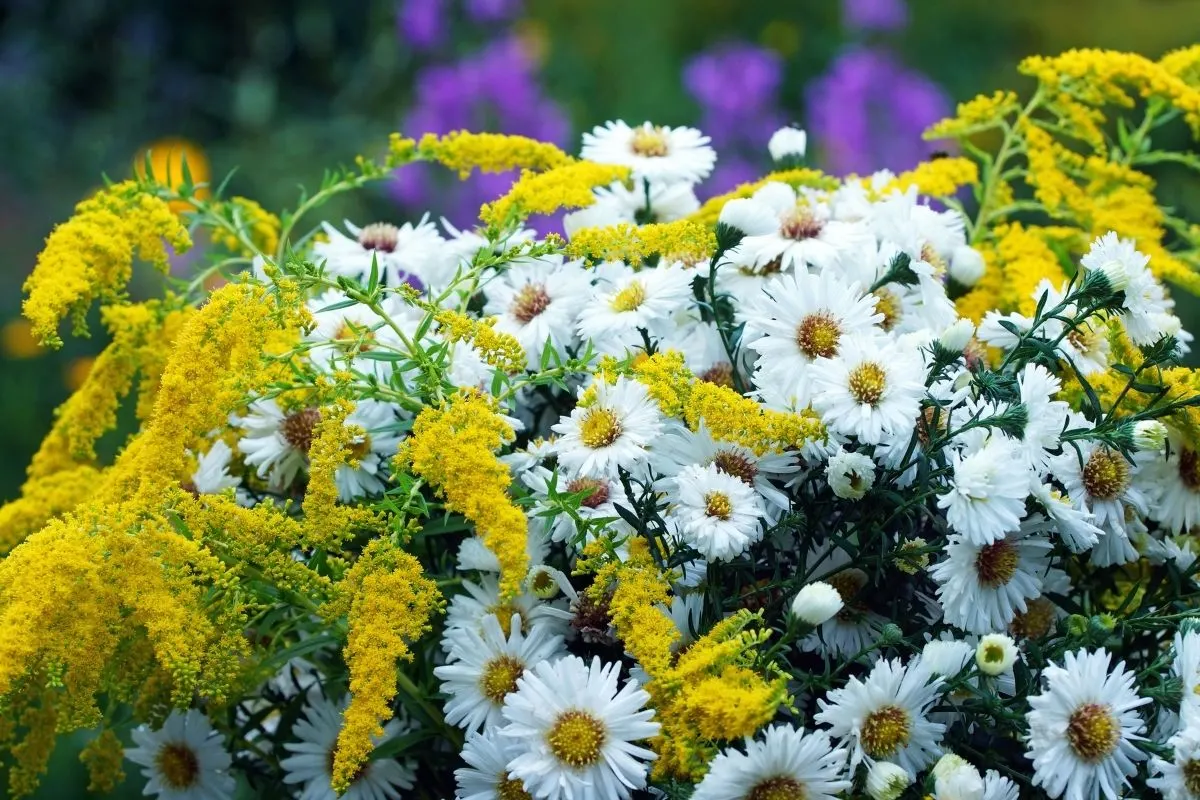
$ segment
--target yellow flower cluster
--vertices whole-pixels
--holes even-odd
[[[508,374],[513,374],[523,371],[526,365],[526,354],[517,339],[510,334],[495,331],[494,326],[496,318],[477,320],[459,312],[447,309],[436,312],[434,317],[441,327],[443,333],[450,342],[466,341],[473,345],[479,352],[484,361]]]
[[[586,161],[579,161],[555,168],[545,172],[523,171],[521,177],[504,196],[481,207],[480,218],[492,229],[502,229],[535,214],[549,214],[564,208],[583,208],[595,203],[593,188],[629,178],[629,167],[598,164]]]
[[[794,188],[805,187],[829,191],[837,188],[839,181],[835,178],[827,175],[818,170],[807,168],[797,168],[769,173],[760,180],[740,185],[735,189],[727,193],[713,197],[704,203],[700,209],[686,219],[709,227],[716,226],[721,210],[728,201],[748,197],[768,183],[775,182],[786,183]]]
[[[56,329],[60,321],[70,313],[77,331],[86,331],[84,316],[95,299],[120,300],[132,273],[132,264],[135,254],[165,273],[169,262],[164,240],[178,253],[190,248],[191,240],[186,229],[165,202],[143,190],[136,182],[128,181],[105,188],[77,206],[73,217],[52,231],[24,288],[28,295],[23,305],[24,315],[32,322],[34,336],[43,344],[56,347],[62,345]]]
[[[884,195],[897,190],[903,192],[915,186],[919,192],[930,197],[943,198],[955,194],[961,187],[978,183],[979,177],[977,164],[970,159],[959,157],[944,157],[920,163],[914,169],[899,174],[882,189],[880,194]]]
[[[459,177],[465,179],[474,168],[487,173],[496,173],[518,168],[540,171],[562,167],[571,163],[575,160],[554,145],[522,136],[456,131],[441,137],[431,134],[424,135],[416,146],[416,153],[420,158],[437,162],[458,173]]]
[[[1193,45],[1170,52],[1159,60],[1159,64],[1169,73],[1178,77],[1188,84],[1194,86],[1200,84],[1200,45]]]
[[[430,617],[441,609],[442,599],[435,584],[425,576],[416,558],[394,546],[386,539],[375,539],[370,543],[354,566],[347,574],[341,586],[345,600],[331,605],[325,612],[348,615],[349,632],[344,656],[350,675],[350,702],[345,712],[332,765],[333,789],[340,794],[348,789],[373,750],[372,737],[383,735],[382,724],[393,716],[392,701],[396,693],[396,661],[413,659],[410,645],[430,629]]]
[[[100,734],[85,745],[80,754],[80,759],[87,768],[89,777],[88,790],[92,792],[107,793],[114,791],[117,786],[124,781],[125,775],[123,768],[124,758],[124,746],[114,731],[106,727]]]
[[[342,544],[354,536],[356,531],[381,529],[381,519],[369,508],[338,503],[339,492],[336,477],[337,470],[345,465],[357,466],[359,455],[371,452],[368,435],[360,426],[347,426],[344,419],[353,411],[353,402],[342,398],[321,410],[321,420],[314,426],[312,443],[309,453],[309,480],[303,503],[304,519],[303,528],[305,541],[308,546],[338,553]]]
[[[13,798],[32,794],[38,787],[40,776],[46,772],[50,756],[54,748],[56,726],[59,722],[57,706],[51,693],[45,692],[42,696],[40,704],[27,706],[20,715],[19,722],[28,732],[24,738],[12,746],[10,751],[14,764],[8,775],[9,793]]]
[[[926,138],[947,138],[968,136],[981,131],[998,127],[1006,117],[1020,108],[1016,93],[1011,91],[997,91],[990,95],[980,95],[971,100],[958,104],[955,116],[939,121],[926,132]]]
[[[250,258],[258,254],[274,254],[278,246],[281,229],[280,218],[266,210],[257,202],[249,198],[234,196],[214,210],[234,228],[214,227],[211,234],[213,241],[231,252]]]
[[[497,558],[501,566],[500,587],[502,597],[510,598],[519,594],[529,567],[527,547],[527,522],[524,514],[510,499],[507,492],[511,479],[508,468],[493,455],[496,449],[513,438],[511,427],[495,411],[488,398],[477,393],[462,393],[440,408],[426,407],[413,423],[412,436],[404,442],[395,462],[400,469],[408,466],[444,496],[447,510],[460,513],[475,526],[484,544]]]
[[[682,355],[675,351],[667,351],[639,361],[629,371],[645,385],[666,414],[683,419],[691,429],[697,430],[702,420],[716,439],[742,444],[759,454],[798,448],[809,442],[823,440],[825,433],[818,417],[810,411],[790,413],[764,409],[760,404],[728,387],[697,379],[686,368]]]
[[[612,226],[588,228],[574,232],[566,252],[573,258],[585,258],[591,263],[609,260],[624,260],[635,266],[644,262],[649,256],[657,255],[668,261],[681,261],[687,264],[695,264],[709,258],[716,248],[716,239],[710,228],[687,219],[661,224],[648,224],[640,226],[624,223]]]

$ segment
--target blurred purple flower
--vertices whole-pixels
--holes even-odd
[[[466,0],[465,5],[468,16],[475,22],[490,22],[501,21],[515,17],[521,9],[522,0]]]
[[[844,51],[834,60],[827,73],[811,82],[806,92],[807,118],[810,132],[822,155],[826,168],[836,173],[868,173],[881,168],[900,170],[910,168],[938,148],[920,137],[924,129],[950,112],[950,103],[944,91],[924,75],[908,68],[885,49],[858,47]]]
[[[781,80],[782,64],[780,57],[772,51],[746,43],[725,43],[695,57],[684,68],[683,80],[686,87],[703,107],[720,113],[737,114],[759,110],[765,106],[774,104]]]
[[[416,49],[428,49],[438,44],[444,34],[445,22],[444,16],[445,0],[399,0],[396,19],[398,32],[402,40]]]
[[[894,31],[904,29],[908,23],[908,9],[904,0],[842,0],[843,24],[848,28],[856,30],[873,30]]]

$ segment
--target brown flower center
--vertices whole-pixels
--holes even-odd
[[[995,589],[1005,585],[1012,579],[1015,574],[1019,560],[1019,555],[1016,547],[1007,540],[1002,539],[980,549],[976,562],[976,570],[978,579],[982,585]]]
[[[887,384],[887,374],[883,367],[875,362],[864,362],[851,369],[848,378],[848,387],[852,396],[858,403],[873,406],[877,406],[884,394]]]
[[[380,251],[388,253],[394,252],[398,244],[399,228],[387,223],[374,223],[366,226],[360,230],[358,237],[359,244],[366,249]]]
[[[1037,639],[1047,634],[1050,630],[1055,618],[1055,608],[1052,602],[1043,596],[1027,601],[1027,610],[1023,612],[1017,612],[1009,627],[1015,637]]]
[[[779,776],[766,779],[757,783],[743,796],[745,800],[806,800],[808,795],[804,784],[791,777],[785,776]]]
[[[713,384],[730,388],[734,388],[733,373],[733,368],[731,364],[727,362],[719,362],[709,369],[697,376],[701,380]]]
[[[567,493],[574,494],[586,491],[591,492],[581,502],[582,506],[593,509],[597,508],[607,502],[610,496],[610,490],[608,481],[587,477],[572,479],[567,485]]]
[[[801,320],[796,330],[796,344],[803,354],[812,360],[820,357],[831,358],[838,354],[838,346],[842,332],[840,324],[828,311],[823,310],[808,315]]]
[[[560,713],[546,737],[551,751],[559,761],[578,769],[585,768],[597,763],[601,760],[607,732],[603,722],[587,711],[574,709]]]
[[[1180,478],[1186,487],[1195,492],[1200,491],[1200,457],[1195,450],[1186,447],[1180,450],[1178,469]]]
[[[1111,500],[1121,495],[1129,484],[1130,474],[1129,464],[1120,453],[1105,447],[1100,447],[1093,452],[1082,470],[1082,481],[1085,489],[1091,497],[1101,500]]]
[[[873,758],[883,759],[892,757],[908,743],[910,735],[910,724],[908,712],[896,705],[888,705],[874,711],[863,721],[860,738],[864,751]]]
[[[798,241],[814,238],[820,235],[824,227],[824,223],[819,219],[807,208],[800,207],[786,214],[781,221],[780,235],[786,238]]]
[[[527,324],[543,312],[550,305],[551,299],[547,293],[544,285],[540,284],[526,283],[517,293],[510,308],[511,312],[515,318],[523,324]]]
[[[280,431],[285,440],[295,449],[303,453],[307,454],[313,442],[313,433],[315,426],[321,419],[320,410],[313,408],[308,408],[286,415],[280,427]]]
[[[163,745],[158,752],[155,760],[158,770],[162,776],[162,783],[169,788],[181,791],[193,786],[196,782],[199,775],[199,763],[195,752],[185,744],[172,742]]]
[[[758,470],[756,464],[749,458],[735,451],[721,450],[714,457],[712,462],[717,468],[721,472],[737,478],[749,486],[753,486]]]
[[[495,788],[497,800],[532,800],[532,796],[526,790],[523,784],[519,779],[511,778],[507,772],[501,776]]]
[[[738,272],[743,275],[755,277],[766,277],[772,275],[779,274],[783,270],[782,257],[777,257],[760,265],[746,265],[738,267]]]
[[[1095,763],[1101,761],[1116,749],[1120,734],[1119,724],[1110,707],[1105,704],[1090,703],[1079,706],[1071,715],[1067,727],[1067,739],[1071,748],[1080,759],[1089,763]]]

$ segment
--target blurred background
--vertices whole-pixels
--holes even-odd
[[[712,137],[722,160],[704,190],[711,195],[757,175],[766,167],[765,144],[773,129],[792,121],[809,129],[812,161],[834,172],[908,167],[930,151],[919,132],[962,100],[999,87],[1026,88],[1014,69],[1020,57],[1083,45],[1125,49],[1153,56],[1200,40],[1200,0],[641,0],[211,0],[202,4],[136,0],[5,0],[0,5],[0,389],[0,501],[16,495],[28,459],[50,423],[52,410],[85,375],[102,339],[70,340],[61,352],[41,352],[19,319],[20,288],[48,231],[106,176],[123,179],[149,149],[159,166],[185,152],[195,178],[220,180],[236,168],[229,191],[257,199],[270,210],[294,204],[297,184],[315,185],[324,166],[377,152],[393,129],[412,135],[465,128],[532,135],[577,151],[580,132],[611,118],[697,126]],[[415,170],[328,212],[331,219],[402,221],[426,208],[460,225],[471,223],[482,201],[507,189],[512,176],[484,176],[459,185],[442,174]],[[42,797],[77,797],[85,780],[69,743],[60,748]],[[1172,204],[1200,208],[1200,188],[1181,175],[1167,186]]]

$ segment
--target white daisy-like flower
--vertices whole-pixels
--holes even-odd
[[[400,440],[398,432],[387,427],[396,423],[396,411],[392,404],[377,400],[365,399],[357,402],[354,410],[344,419],[344,425],[360,427],[364,432],[356,435],[350,444],[351,454],[355,463],[339,464],[335,471],[335,478],[341,502],[348,503],[357,498],[381,493],[385,487],[382,477],[382,470],[388,459],[396,453]]]
[[[671,315],[686,308],[693,302],[692,285],[694,275],[675,263],[663,267],[635,272],[629,269],[612,271],[613,280],[598,283],[591,298],[584,297],[585,303],[579,314],[577,329],[582,339],[589,339],[599,353],[622,356],[628,351],[642,347],[644,330],[654,337],[669,324]]]
[[[630,167],[635,181],[696,183],[708,176],[716,162],[716,153],[709,145],[709,139],[694,128],[659,126],[646,122],[636,128],[618,120],[594,128],[592,132],[583,134],[582,159],[603,164],[616,164]]]
[[[729,561],[743,553],[751,545],[762,539],[763,504],[757,493],[740,478],[722,471],[714,462],[705,466],[695,465],[684,468],[673,480],[672,504],[666,515],[667,521],[683,540],[709,560]]]
[[[245,416],[234,419],[234,424],[245,432],[237,444],[247,466],[255,467],[258,478],[267,478],[273,487],[285,488],[291,484],[299,472],[306,468],[308,452],[312,444],[315,426],[322,418],[317,408],[301,408],[284,413],[274,399],[252,401]]]
[[[937,639],[929,642],[924,646],[920,655],[920,665],[932,674],[950,678],[957,676],[967,665],[973,657],[975,650],[970,644],[962,640],[952,639]]]
[[[728,256],[732,263],[762,269],[777,263],[779,269],[801,271],[810,266],[818,270],[832,270],[843,264],[849,264],[875,248],[874,237],[864,223],[834,219],[830,206],[816,198],[799,196],[788,184],[771,181],[753,193],[750,199],[773,208],[778,222],[774,231],[763,235],[746,237]]]
[[[327,223],[322,224],[328,240],[313,242],[313,253],[318,260],[323,259],[327,270],[336,275],[351,277],[364,282],[369,278],[373,258],[377,265],[381,281],[386,286],[397,287],[406,282],[421,291],[444,282],[448,266],[446,242],[435,225],[426,216],[415,226],[410,223],[398,226],[387,223],[374,223],[360,228],[348,222],[344,222],[349,237]]]
[[[1043,672],[1045,691],[1028,699],[1031,709],[1026,715],[1030,733],[1026,757],[1034,763],[1033,785],[1042,787],[1050,798],[1070,800],[1116,799],[1121,796],[1128,779],[1136,770],[1135,762],[1145,759],[1147,755],[1136,747],[1146,727],[1135,709],[1152,701],[1136,695],[1134,673],[1125,670],[1123,661],[1110,671],[1111,656],[1105,649],[1089,653],[1083,650],[1065,653],[1062,666],[1051,664]]]
[[[561,256],[516,261],[499,276],[484,287],[486,299],[484,313],[496,317],[495,330],[513,335],[527,354],[527,369],[536,370],[540,366],[544,348],[548,346],[561,358],[566,359],[566,348],[576,345],[575,325],[577,315],[591,292],[590,276],[575,262],[564,263]]]
[[[947,520],[952,529],[968,541],[980,545],[986,545],[1017,529],[1025,512],[1025,501],[1030,491],[1030,474],[1020,443],[1003,434],[993,433],[982,446],[965,456],[955,451],[950,452],[954,473],[947,492],[938,496],[938,506],[946,511]]]
[[[1140,458],[1131,463],[1120,453],[1093,439],[1073,441],[1074,447],[1064,449],[1062,454],[1051,459],[1051,472],[1064,488],[1067,494],[1079,507],[1091,512],[1095,519],[1095,524],[1106,532],[1116,534],[1127,543],[1126,526],[1126,505],[1131,506],[1139,514],[1145,515],[1149,512],[1148,499],[1134,478],[1145,462]],[[1072,428],[1088,424],[1073,417]]]
[[[400,800],[401,790],[410,789],[414,785],[416,764],[412,759],[384,758],[368,760],[356,774],[349,789],[339,796],[332,787],[332,767],[343,715],[347,701],[337,704],[315,691],[308,694],[308,701],[301,716],[291,730],[296,740],[282,743],[290,755],[280,760],[286,785],[301,784],[298,800],[336,800],[340,797],[352,800]],[[413,726],[402,713],[383,725],[383,736],[372,737],[372,742],[377,746],[411,731]]]
[[[1085,552],[1095,546],[1104,532],[1093,523],[1094,516],[1080,504],[1076,504],[1072,499],[1047,483],[1036,483],[1032,488],[1032,495],[1045,511],[1048,517],[1047,528],[1057,532],[1071,551],[1075,553]]]
[[[870,457],[862,453],[840,450],[829,457],[826,467],[826,477],[830,487],[836,496],[843,499],[856,500],[860,499],[873,487],[875,480],[875,463]]]
[[[468,766],[454,770],[458,787],[456,798],[460,800],[524,800],[530,797],[522,782],[508,774],[508,764],[520,749],[518,744],[502,734],[500,728],[488,727],[481,733],[469,733],[461,751],[461,756]]]
[[[1050,452],[1058,449],[1061,435],[1067,424],[1069,407],[1066,402],[1050,399],[1061,389],[1061,381],[1040,364],[1027,364],[1017,376],[1020,398],[1027,412],[1027,419],[1021,439],[1027,462],[1037,475],[1044,475],[1048,469]]]
[[[832,737],[848,741],[851,747],[850,770],[854,771],[862,761],[889,760],[905,769],[913,777],[940,757],[939,741],[945,729],[943,725],[929,721],[927,714],[940,695],[942,678],[932,676],[918,664],[905,667],[900,660],[881,660],[875,663],[865,681],[852,676],[844,687],[831,690],[817,701],[820,710],[813,719],[827,726]]]
[[[1148,516],[1173,533],[1185,532],[1200,524],[1200,455],[1178,435],[1172,435],[1170,455],[1150,461],[1146,469],[1139,476],[1139,485],[1153,499],[1148,505]]]
[[[1050,542],[1023,527],[987,545],[980,545],[960,536],[951,536],[945,548],[946,558],[929,568],[929,574],[938,583],[937,598],[942,603],[945,622],[972,633],[983,634],[1006,629],[1018,612],[1027,611],[1026,602],[1041,595],[1049,570]]]
[[[206,453],[197,457],[197,467],[191,477],[191,484],[197,494],[219,494],[226,489],[239,487],[241,483],[241,476],[233,476],[228,472],[232,457],[232,449],[223,439],[215,439]]]
[[[653,752],[634,743],[657,735],[660,725],[652,720],[654,711],[645,707],[650,697],[633,678],[619,686],[619,664],[603,665],[598,656],[589,665],[576,656],[569,656],[552,663],[542,661],[519,678],[517,691],[507,695],[503,711],[507,724],[500,732],[519,745],[508,767],[510,776],[522,781],[532,795],[543,800],[628,800],[632,791],[645,787],[649,762],[655,758]]]
[[[143,725],[133,730],[131,735],[136,747],[125,749],[125,757],[142,767],[142,773],[147,780],[143,794],[156,795],[164,800],[226,800],[234,795],[235,781],[228,773],[232,760],[221,735],[213,729],[205,715],[197,709],[191,709],[186,712],[172,711],[160,729],[152,730]]]
[[[1169,739],[1168,744],[1173,750],[1173,758],[1169,761],[1155,756],[1150,762],[1150,771],[1154,776],[1147,781],[1147,785],[1159,791],[1165,800],[1200,800],[1200,728],[1189,727],[1177,733]]]
[[[573,615],[556,603],[544,602],[528,591],[509,599],[501,600],[497,575],[485,574],[480,576],[479,581],[464,580],[462,584],[463,593],[455,595],[447,608],[446,629],[468,628],[483,636],[485,619],[493,614],[498,619],[502,631],[510,630],[515,620],[524,633],[530,633],[534,624],[547,626],[548,633],[555,635],[566,635]]]
[[[856,436],[862,443],[875,444],[888,439],[907,439],[915,428],[925,387],[923,380],[925,371],[918,353],[894,340],[871,337],[848,337],[841,342],[837,356],[818,359],[812,366],[813,405],[829,428],[845,436]]]
[[[852,786],[845,773],[847,750],[834,746],[826,732],[808,732],[791,726],[776,725],[767,729],[761,739],[746,740],[744,753],[735,749],[724,749],[710,762],[708,771],[693,793],[692,800],[756,800],[760,798],[795,798],[799,800],[833,800]]]
[[[618,182],[594,189],[595,201],[591,206],[563,215],[563,227],[570,238],[578,231],[590,227],[606,227],[623,223],[642,224],[671,222],[687,216],[699,209],[700,205],[691,184],[683,182],[657,182],[637,181],[631,186]]]
[[[542,624],[531,625],[527,636],[523,633],[517,617],[513,617],[510,625],[503,630],[498,619],[493,613],[483,619],[481,633],[472,628],[462,627],[449,629],[442,642],[442,649],[448,653],[449,663],[435,668],[434,673],[442,682],[442,692],[449,696],[444,709],[446,721],[470,731],[502,725],[501,709],[508,694],[516,690],[517,680],[534,664],[547,660],[554,660],[566,653],[562,637],[552,633],[549,626]]]
[[[777,215],[771,206],[751,198],[740,198],[726,202],[721,209],[718,222],[743,236],[755,236],[768,234],[776,230],[778,223]]]
[[[1018,786],[1010,779],[1001,775],[996,770],[988,770],[984,775],[984,789],[982,800],[1020,800]]]
[[[755,380],[757,385],[774,384],[784,395],[795,395],[798,403],[807,405],[811,394],[811,365],[818,359],[828,359],[839,354],[848,337],[877,330],[884,315],[875,311],[875,295],[865,294],[858,283],[845,283],[831,271],[815,275],[803,271],[775,279],[759,294],[744,303],[743,310],[746,326],[746,346],[758,353]]]
[[[568,471],[576,475],[617,478],[620,467],[630,471],[649,459],[649,446],[662,432],[664,423],[661,412],[645,385],[621,375],[613,385],[600,381],[595,383],[595,400],[585,407],[576,407],[568,416],[552,427],[559,436],[554,445],[560,465]]]
[[[1151,344],[1163,335],[1160,318],[1168,312],[1165,292],[1148,268],[1149,256],[1138,252],[1134,240],[1121,238],[1111,231],[1092,242],[1089,252],[1080,259],[1082,270],[1103,272],[1116,290],[1125,292],[1120,318],[1131,338],[1138,346]]]

